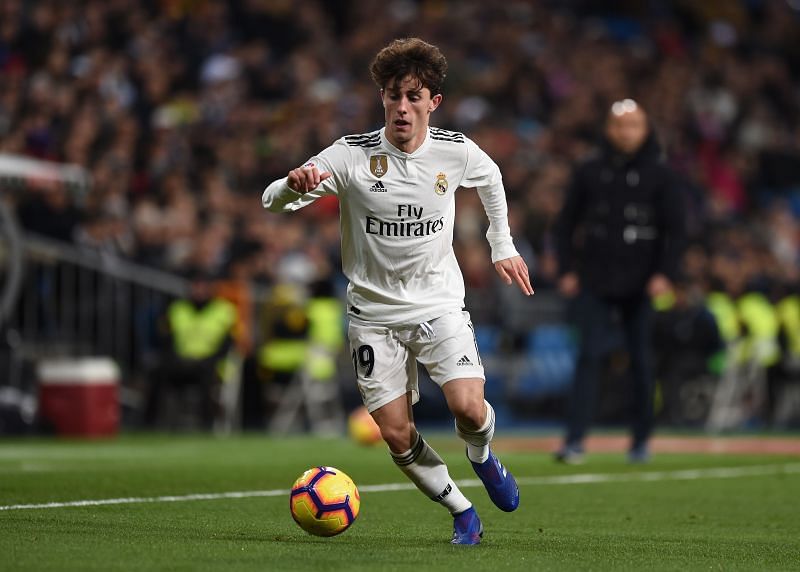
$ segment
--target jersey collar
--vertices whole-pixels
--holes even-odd
[[[405,159],[412,158],[422,155],[431,144],[430,130],[428,129],[423,143],[412,153],[407,153],[402,151],[389,142],[385,134],[385,127],[380,129],[380,136],[382,147],[391,155]]]

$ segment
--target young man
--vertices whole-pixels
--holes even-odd
[[[343,270],[350,281],[348,288],[349,339],[360,392],[365,404],[378,425],[395,463],[423,493],[449,510],[454,517],[453,544],[479,544],[484,529],[474,509],[451,478],[444,462],[416,431],[411,407],[418,399],[417,360],[425,366],[433,381],[440,385],[455,420],[457,434],[466,442],[467,455],[494,503],[504,511],[515,511],[519,502],[518,484],[489,448],[494,431],[494,410],[484,399],[484,373],[468,312],[463,311],[464,283],[452,246],[455,208],[454,193],[460,187],[476,187],[490,222],[487,236],[497,272],[508,285],[515,282],[526,295],[533,294],[527,266],[514,248],[507,219],[507,205],[498,167],[477,145],[462,134],[429,127],[430,114],[440,105],[447,62],[437,47],[416,38],[395,40],[377,54],[370,68],[385,110],[385,127],[372,133],[345,136],[282,179],[272,182],[263,193],[263,206],[274,212],[294,211],[327,194],[339,197]]]

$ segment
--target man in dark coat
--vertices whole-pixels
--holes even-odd
[[[674,175],[660,159],[660,150],[644,110],[632,99],[615,102],[608,114],[603,145],[599,154],[576,168],[556,226],[559,267],[559,291],[571,301],[579,339],[579,355],[568,405],[567,430],[563,447],[555,454],[558,460],[572,463],[581,462],[583,455],[583,440],[590,424],[595,400],[595,390],[615,318],[619,321],[630,359],[633,393],[632,439],[629,455],[630,462],[648,461],[647,445],[653,422],[653,363],[651,343],[652,298],[669,293],[672,287],[671,282],[679,266],[680,251],[685,236],[681,195],[674,183]]]

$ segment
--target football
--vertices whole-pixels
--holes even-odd
[[[341,533],[351,526],[358,516],[360,508],[360,498],[358,490],[352,479],[345,473],[333,467],[318,466],[307,470],[296,480],[291,490],[290,501],[290,508],[293,519],[302,529],[311,534],[319,536],[333,536]]]
[[[348,433],[353,440],[358,443],[366,446],[376,444],[382,440],[379,427],[365,407],[361,406],[352,411],[348,418]]]

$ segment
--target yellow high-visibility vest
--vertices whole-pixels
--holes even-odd
[[[337,351],[342,347],[344,339],[343,316],[343,309],[342,304],[337,298],[312,298],[307,305],[307,314],[309,321],[309,338],[312,343],[319,344],[333,351]]]
[[[334,378],[336,371],[336,361],[337,355],[344,342],[344,311],[341,303],[338,299],[330,297],[319,297],[310,299],[307,308],[307,313],[309,320],[309,334],[310,348],[307,366],[308,374],[314,379],[322,381]]]
[[[735,347],[735,362],[743,362],[755,358],[764,366],[774,365],[780,358],[780,348],[778,342],[779,323],[775,309],[767,298],[762,294],[755,292],[746,293],[735,300],[724,292],[711,292],[707,298],[707,306],[716,319],[721,336],[729,347]]]
[[[274,339],[267,341],[259,348],[258,355],[258,361],[261,366],[272,371],[284,373],[289,373],[300,369],[305,363],[308,350],[308,341],[304,338],[296,338],[294,339]]]
[[[341,302],[334,298],[311,298],[305,308],[305,316],[308,320],[308,330],[306,338],[274,339],[267,340],[258,351],[258,359],[261,366],[272,371],[290,373],[304,368],[310,377],[319,381],[331,379],[336,375],[336,356],[344,343],[343,310]]]
[[[791,295],[782,299],[776,306],[776,310],[780,324],[786,338],[788,351],[795,356],[800,356],[800,296],[796,295]]]
[[[168,311],[168,319],[173,338],[174,348],[177,355],[187,359],[203,359],[214,355],[232,329],[236,321],[236,307],[228,301],[223,299],[214,299],[207,304],[199,308],[187,300],[177,300],[170,305]]]
[[[733,299],[723,292],[712,292],[707,295],[706,303],[709,310],[716,320],[719,330],[721,336],[725,342],[731,342],[738,338],[741,331],[737,307]]]
[[[779,325],[778,319],[775,309],[767,297],[760,293],[750,292],[740,297],[737,301],[738,310],[742,321],[747,326],[749,346],[748,355],[756,357],[761,364],[767,366],[777,363],[780,358],[780,349],[778,341]]]

